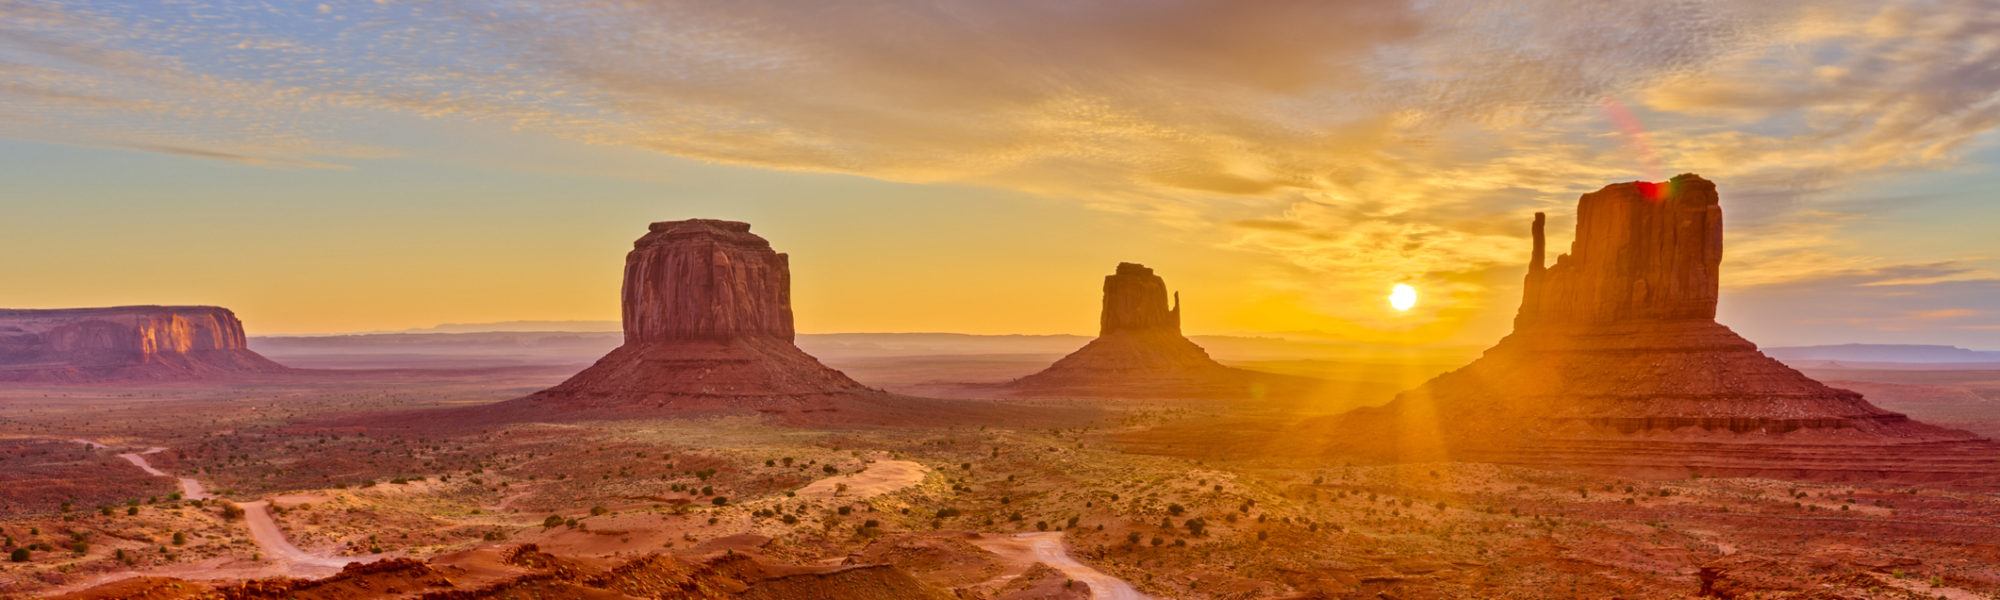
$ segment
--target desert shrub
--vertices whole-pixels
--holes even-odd
[[[1173,503],[1168,506],[1168,511],[1171,515],[1178,516],[1182,514],[1185,510],[1183,506],[1177,503]]]
[[[30,561],[30,551],[26,548],[16,548],[9,554],[9,561],[19,563]]]
[[[562,525],[564,521],[563,517],[556,515],[550,515],[543,522],[544,528],[553,528]]]
[[[727,505],[728,501],[726,497],[721,496],[717,496],[712,499],[712,504],[716,506],[723,506]]]
[[[936,518],[941,519],[956,517],[962,513],[957,509],[952,507],[947,507],[938,510],[936,514]]]
[[[607,514],[609,511],[606,507],[599,505],[591,507],[589,511],[592,516],[599,516]]]
[[[223,503],[221,515],[227,520],[235,520],[243,518],[245,514],[245,510],[238,505],[233,503]]]

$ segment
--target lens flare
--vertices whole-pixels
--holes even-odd
[[[1398,311],[1407,311],[1416,305],[1418,298],[1417,290],[1412,286],[1405,284],[1396,284],[1389,295],[1388,300],[1391,307]]]

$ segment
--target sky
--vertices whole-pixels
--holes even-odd
[[[1553,248],[1566,246],[1577,196],[1611,183],[1697,172],[1719,184],[1728,221],[1721,321],[1763,345],[1863,342],[2000,345],[2000,0],[1767,2],[1191,1],[678,2],[674,1],[61,2],[0,0],[0,307],[210,303],[236,309],[253,335],[400,330],[450,322],[616,319],[622,255],[650,222],[698,217],[745,220],[791,258],[801,332],[1092,333],[1101,279],[1121,260],[1149,264],[1182,294],[1190,333],[1308,335],[1383,344],[1484,344],[1504,334],[1517,304],[1531,214],[1548,211]],[[1399,313],[1385,299],[1398,282],[1420,290],[1417,308]]]

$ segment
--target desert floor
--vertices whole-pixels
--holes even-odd
[[[1133,453],[1119,444],[1119,434],[1167,423],[1231,422],[1244,412],[1211,403],[1123,402],[1102,421],[1085,427],[1029,430],[997,427],[804,429],[778,426],[756,417],[467,426],[405,416],[388,425],[367,416],[472,406],[519,396],[564,378],[567,368],[513,367],[470,370],[328,372],[227,385],[80,386],[0,389],[0,533],[7,548],[30,548],[29,561],[0,563],[0,597],[56,594],[135,575],[233,579],[328,574],[348,562],[398,556],[433,558],[496,545],[530,543],[559,556],[603,557],[744,552],[799,565],[892,563],[928,583],[972,597],[998,597],[1045,564],[1070,592],[1096,597],[1249,598],[1322,594],[1329,597],[1690,597],[1704,592],[1810,596],[2000,598],[2000,497],[1990,483],[1816,483],[1699,476],[1644,479],[1464,463],[1279,465],[1257,459],[1208,461]],[[1997,434],[2000,372],[1813,371],[1919,418]],[[899,366],[889,358],[847,368],[868,383],[909,389],[965,372],[1003,378],[1014,369],[983,358],[961,365],[935,358]],[[1379,402],[1400,383],[1429,374],[1385,372],[1339,404]],[[1267,406],[1253,418],[1285,419]]]

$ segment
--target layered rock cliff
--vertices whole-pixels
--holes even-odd
[[[1170,295],[1162,278],[1141,264],[1121,263],[1104,280],[1099,337],[1044,370],[1009,383],[1004,387],[1018,395],[1049,396],[1231,398],[1257,396],[1279,391],[1289,394],[1315,383],[1311,380],[1230,368],[1215,361],[1202,348],[1182,335],[1178,293]]]
[[[1545,267],[1544,216],[1537,214],[1531,230],[1534,244],[1515,331],[1471,363],[1402,394],[1385,407],[1350,412],[1334,430],[1375,430],[1364,440],[1396,444],[1395,453],[1531,463],[1622,465],[1630,467],[1776,474],[1873,469],[1906,451],[1946,456],[1977,438],[1966,433],[1923,424],[1870,404],[1857,393],[1827,386],[1760,353],[1755,345],[1715,321],[1722,250],[1722,211],[1714,184],[1689,173],[1665,183],[1618,183],[1581,197],[1572,251]]]
[[[742,222],[696,219],[652,224],[627,255],[622,295],[625,343],[585,370],[539,396],[613,405],[632,402],[691,407],[727,408],[789,404],[801,409],[821,406],[829,396],[874,392],[795,347],[788,260]]]
[[[701,219],[654,223],[627,256],[622,297],[625,338],[628,344],[748,338],[764,338],[792,342],[794,335],[788,256],[774,251],[768,241],[751,233],[748,223]]]
[[[1651,320],[1714,320],[1719,293],[1719,269],[1722,257],[1722,212],[1714,183],[1686,173],[1666,183],[1633,182],[1614,184],[1582,197],[1578,207],[1576,235],[1570,252],[1557,258],[1554,266],[1544,267],[1544,216],[1538,213],[1532,230],[1534,249],[1516,322],[1517,329],[1573,326]]]
[[[212,378],[231,374],[280,372],[285,368],[248,350],[242,322],[228,309],[203,306],[128,306],[100,308],[30,310],[0,310],[0,381],[31,382],[89,382],[174,380]]]

